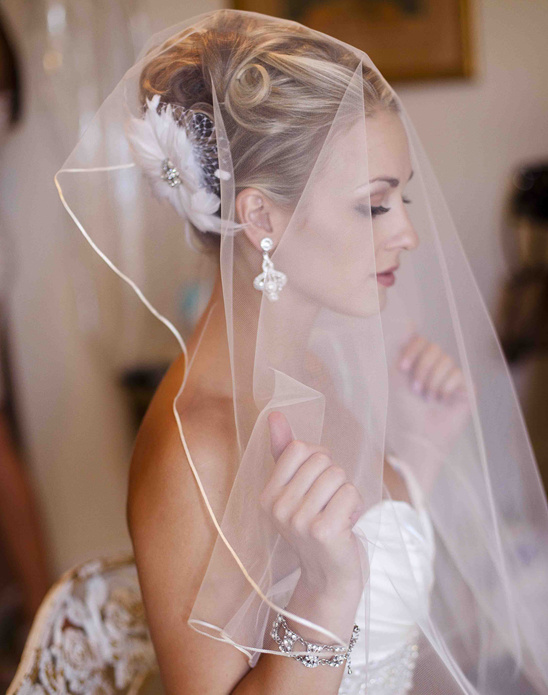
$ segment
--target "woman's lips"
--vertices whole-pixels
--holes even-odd
[[[383,273],[377,273],[377,281],[381,284],[385,286],[392,286],[395,282],[395,277],[394,272],[387,272]]]

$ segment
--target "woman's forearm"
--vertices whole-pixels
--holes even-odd
[[[308,668],[294,658],[265,653],[260,656],[256,665],[238,684],[232,691],[232,695],[257,695],[277,693],[281,695],[301,695],[312,692],[316,695],[334,695],[338,693],[343,674],[346,667],[346,661],[339,668],[323,665],[313,668]],[[329,592],[313,592],[305,581],[299,581],[286,609],[321,625],[344,638],[347,645],[351,637],[358,605],[363,589],[360,585],[335,587]],[[307,641],[325,643],[329,642],[324,634],[288,621],[290,627]],[[275,650],[279,647],[269,635],[266,648]],[[356,650],[364,638],[362,635],[355,648]]]

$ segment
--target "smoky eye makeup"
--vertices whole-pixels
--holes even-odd
[[[372,217],[376,217],[376,216],[384,214],[390,211],[390,210],[391,209],[381,205],[379,206],[372,206],[371,209],[371,213]]]
[[[384,214],[391,209],[381,205],[375,206],[369,206],[365,204],[359,204],[355,206],[355,210],[359,213],[365,217],[375,217],[381,214]]]
[[[371,193],[367,198],[356,204],[354,208],[357,212],[366,217],[375,217],[380,214],[388,213],[389,208],[381,204],[381,202],[384,198],[387,192],[381,189]],[[380,203],[376,205],[372,202],[376,199]]]
[[[355,210],[361,214],[367,217],[375,217],[389,212],[391,208],[383,205],[372,205],[370,206],[364,203],[360,203],[355,206]],[[412,202],[408,197],[404,196],[402,198],[402,202],[407,205],[411,204]]]

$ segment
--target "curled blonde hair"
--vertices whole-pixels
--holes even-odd
[[[218,98],[230,147],[237,193],[247,187],[258,188],[278,206],[290,209],[295,205],[334,118],[353,75],[361,62],[365,115],[371,115],[380,110],[400,111],[394,93],[379,73],[363,63],[356,54],[333,39],[316,33],[297,23],[264,18],[250,13],[221,10],[211,14],[205,24],[192,33],[187,30],[171,38],[154,51],[154,55],[142,70],[140,81],[141,101],[158,93],[164,102],[204,111],[213,116],[212,81]],[[219,236],[214,233],[196,232],[206,248],[218,248]]]

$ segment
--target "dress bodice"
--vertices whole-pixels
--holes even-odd
[[[408,465],[394,457],[388,457],[389,463],[403,474],[413,505],[404,501],[385,499],[372,507],[359,519],[354,528],[359,535],[364,534],[369,543],[370,577],[368,584],[368,602],[365,591],[357,609],[356,622],[361,627],[361,634],[352,654],[352,674],[345,673],[338,695],[405,695],[411,687],[414,667],[418,653],[416,617],[428,614],[430,592],[433,584],[434,532],[428,513],[424,505],[420,488]],[[369,604],[369,635],[366,629],[367,604]],[[365,644],[368,645],[369,663],[366,668]]]

